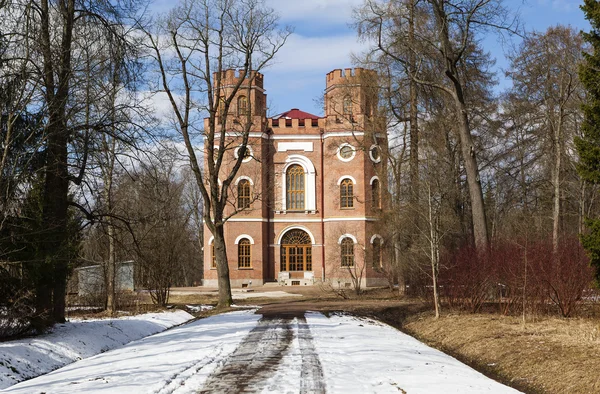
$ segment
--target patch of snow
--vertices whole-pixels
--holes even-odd
[[[49,372],[79,360],[110,350],[146,336],[157,333],[175,325],[183,323],[193,318],[189,313],[182,311],[151,313],[136,316],[108,319],[91,319],[85,320],[73,318],[67,323],[55,325],[49,333],[39,336],[0,343],[0,389],[6,388],[17,383]]]
[[[260,383],[259,387],[247,387],[265,393],[299,393],[305,380],[319,381],[323,390],[310,390],[304,392],[357,393],[394,393],[427,394],[470,393],[513,394],[517,391],[492,380],[445,354],[429,347],[387,325],[373,320],[345,315],[333,315],[329,318],[316,312],[306,313],[306,323],[297,318],[289,321],[275,319],[272,327],[268,320],[262,322],[265,331],[258,337],[271,338],[288,323],[294,335],[283,356]],[[236,311],[199,320],[72,364],[41,377],[17,384],[5,391],[11,393],[123,393],[186,394],[200,392],[210,376],[230,361],[236,349],[256,326],[260,316],[250,311]],[[254,358],[253,351],[236,355],[251,363]],[[261,347],[245,342],[254,349]]]
[[[344,315],[332,315],[329,319],[320,313],[307,313],[306,315],[322,365],[328,392],[339,393],[397,393],[403,391],[412,394],[470,394],[490,393],[499,394],[520,392],[490,379],[452,357],[428,346],[388,325],[368,319]]]
[[[186,305],[186,308],[195,313],[196,313],[204,311],[213,310],[214,308],[214,306],[210,305]]]
[[[131,343],[118,349],[85,359],[43,376],[10,387],[6,392],[27,394],[42,392],[50,394],[82,392],[89,393],[125,393],[129,394],[144,393],[172,393],[179,394],[196,393],[210,374],[232,352],[255,325],[260,316],[250,311],[236,311],[199,320]]]

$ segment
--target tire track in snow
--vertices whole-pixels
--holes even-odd
[[[193,375],[198,373],[206,366],[214,362],[219,359],[223,350],[223,345],[218,345],[214,350],[212,355],[193,362],[179,371],[175,373],[166,381],[164,386],[154,392],[154,394],[171,394],[185,385],[185,381]]]
[[[293,317],[263,316],[256,326],[218,370],[209,377],[200,393],[246,393],[261,392],[267,380],[275,371],[291,345],[294,335],[292,325]],[[322,368],[315,349],[309,327],[303,314],[297,318],[298,326],[298,336],[302,361],[302,367],[300,387],[300,393],[325,393]]]
[[[322,366],[315,348],[312,335],[308,324],[304,315],[298,318],[298,336],[302,360],[302,364],[300,393],[326,393]]]

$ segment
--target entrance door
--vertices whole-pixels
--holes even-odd
[[[312,271],[312,248],[311,239],[305,231],[297,229],[293,229],[286,233],[281,240],[281,250],[280,271]]]

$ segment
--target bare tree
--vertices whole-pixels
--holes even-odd
[[[482,68],[489,64],[478,47],[477,40],[480,34],[492,30],[509,30],[513,25],[513,21],[508,20],[510,14],[500,0],[426,0],[418,3],[368,0],[359,13],[358,31],[375,42],[375,51],[380,52],[393,61],[397,67],[401,67],[409,78],[419,85],[441,91],[450,97],[453,107],[469,189],[475,243],[479,249],[486,249],[489,241],[486,215],[477,159],[477,149],[473,139],[470,115],[470,82],[469,75],[463,72],[467,64]],[[414,23],[414,17],[418,17],[418,22]]]
[[[538,156],[543,162],[547,156],[552,158],[542,165],[549,169],[552,188],[552,236],[554,253],[558,251],[560,231],[563,214],[563,204],[565,189],[565,172],[574,169],[574,159],[568,155],[574,135],[578,135],[578,129],[581,122],[581,112],[580,107],[583,97],[583,91],[577,74],[579,65],[582,60],[583,42],[581,37],[573,28],[560,26],[549,28],[545,34],[533,33],[526,37],[516,54],[511,57],[512,67],[508,74],[514,83],[513,99],[518,100],[525,109],[527,116],[527,125],[533,135],[538,137]],[[549,152],[546,157],[543,152]]]
[[[278,30],[277,15],[260,0],[185,0],[171,12],[168,18],[160,22],[157,31],[146,31],[148,43],[158,70],[158,81],[157,90],[168,96],[174,119],[174,124],[184,141],[191,168],[203,198],[204,206],[203,216],[204,222],[213,235],[219,287],[218,307],[228,307],[232,302],[229,272],[223,228],[230,215],[225,214],[230,188],[245,156],[240,153],[233,163],[226,163],[228,151],[240,145],[242,150],[246,150],[250,131],[258,127],[262,117],[253,116],[254,112],[250,102],[245,114],[236,125],[228,121],[227,115],[238,92],[249,89],[260,71],[268,65],[285,42],[290,33],[290,29]],[[195,144],[201,136],[207,149],[205,153],[206,173],[197,155]],[[233,87],[224,85],[225,71],[229,69],[237,69],[240,75]],[[208,117],[205,123],[199,118],[198,114]]]

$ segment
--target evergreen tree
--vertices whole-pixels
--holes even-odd
[[[587,182],[600,185],[600,3],[595,0],[585,0],[581,8],[585,14],[585,18],[591,23],[591,32],[582,32],[584,39],[590,46],[590,51],[583,54],[584,60],[580,67],[579,74],[580,79],[587,93],[586,101],[583,105],[584,121],[582,126],[583,138],[575,137],[575,143],[580,159],[578,170],[580,177]],[[580,235],[582,244],[589,254],[592,266],[596,269],[596,277],[600,280],[600,218],[587,218],[586,223],[590,233]]]

